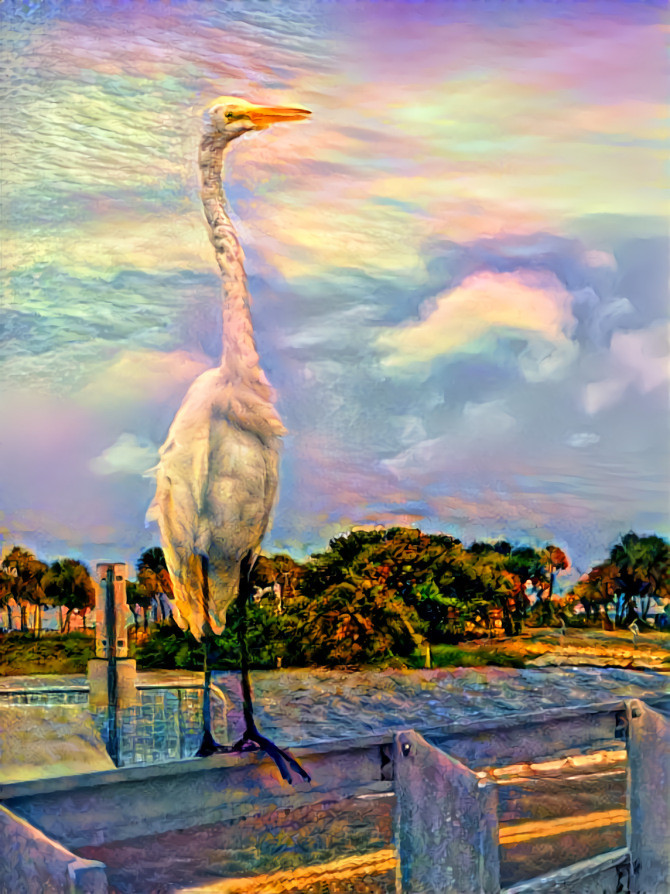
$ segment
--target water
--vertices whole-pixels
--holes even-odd
[[[651,698],[670,693],[670,679],[667,675],[608,668],[559,668],[507,669],[487,667],[431,670],[343,672],[311,669],[256,672],[252,674],[256,718],[262,732],[284,746],[304,746],[320,741],[387,733],[394,729],[426,728],[532,712],[552,707],[585,705],[624,698]],[[120,766],[161,762],[194,757],[200,742],[202,717],[202,690],[180,685],[174,674],[165,674],[166,687],[138,689],[136,705],[118,710]],[[32,683],[23,678],[20,691],[15,685],[0,692],[0,706],[83,706],[88,700],[84,678],[60,678],[61,687],[44,679]],[[214,737],[226,744],[238,739],[243,726],[239,673],[216,673],[213,678],[226,697],[225,705],[218,696],[212,699]],[[108,742],[108,716],[105,710],[90,710],[90,715],[103,741]],[[68,683],[81,686],[79,690],[67,689]],[[5,677],[4,686],[11,686],[11,679]],[[148,677],[139,673],[138,684]],[[152,681],[164,675],[153,673]]]

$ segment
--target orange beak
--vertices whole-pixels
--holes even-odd
[[[245,110],[245,115],[249,118],[256,128],[262,129],[276,123],[279,123],[303,120],[311,115],[310,111],[301,108],[253,106]]]

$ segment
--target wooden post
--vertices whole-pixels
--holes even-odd
[[[471,770],[439,749],[431,745],[415,731],[398,733],[394,740],[394,776],[397,801],[394,832],[399,861],[396,885],[397,894],[496,894],[500,891],[499,876],[497,792],[495,784],[483,784]]]
[[[631,700],[627,705],[628,729],[628,791],[630,818],[628,834],[631,857],[631,894],[666,894],[670,889],[670,720],[667,715],[654,710],[639,700]]]
[[[114,569],[112,565],[107,569],[106,580],[106,594],[105,611],[107,646],[107,684],[108,706],[108,750],[111,758],[115,765],[119,766],[118,717],[116,651],[116,617],[114,593]]]

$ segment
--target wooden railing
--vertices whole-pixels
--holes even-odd
[[[547,891],[581,894],[628,890],[637,894],[668,894],[670,873],[669,727],[661,696],[650,705],[636,700],[620,700],[485,720],[447,724],[438,728],[327,741],[292,750],[313,777],[313,782],[286,786],[277,778],[275,764],[261,755],[216,755],[209,758],[121,768],[76,776],[0,785],[0,798],[6,807],[70,848],[127,840],[137,835],[149,835],[341,799],[385,795],[396,798],[394,842],[402,894],[516,894]],[[623,768],[627,794],[623,804],[607,810],[571,811],[542,827],[537,819],[501,815],[501,805],[513,800],[515,780],[525,779],[526,766],[541,781],[551,769],[551,761],[578,768],[600,753],[607,755],[618,780]],[[623,835],[623,846],[616,844],[578,860],[568,852],[538,876],[505,881],[506,853],[522,839],[537,843],[580,827],[610,829]],[[361,872],[366,860],[328,867],[338,873]],[[380,852],[374,859],[391,860],[392,853]]]
[[[400,865],[399,891],[405,894],[535,894],[552,891],[573,894],[629,892],[636,894],[666,894],[670,889],[670,723],[664,713],[633,699],[622,704],[590,705],[586,714],[560,709],[493,725],[471,737],[438,734],[430,736],[408,731],[395,736],[393,760],[397,804],[395,832]],[[620,754],[622,747],[626,751],[627,796],[624,808],[586,813],[570,811],[569,788],[565,800],[566,815],[557,819],[504,825],[500,823],[500,778],[496,778],[496,767],[503,761],[516,764],[519,775],[527,764],[552,757]],[[558,865],[501,889],[501,853],[511,844],[556,836],[590,831],[618,825],[626,845],[573,862],[568,845]],[[493,762],[482,771],[482,762]]]

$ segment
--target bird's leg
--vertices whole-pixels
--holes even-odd
[[[204,661],[203,707],[203,734],[200,746],[195,755],[199,757],[205,757],[217,752],[221,747],[216,742],[213,737],[211,729],[211,670],[210,635],[206,635],[204,643],[205,654]]]
[[[241,662],[241,676],[245,729],[244,736],[229,750],[234,751],[263,750],[274,760],[284,780],[291,785],[293,780],[289,768],[293,769],[303,780],[310,782],[311,778],[290,753],[281,749],[268,739],[260,734],[254,721],[247,643],[247,607],[251,592],[251,584],[250,577],[252,565],[252,557],[249,553],[242,562],[240,584],[237,600],[239,612],[239,641]]]
[[[205,757],[219,751],[222,747],[214,740],[211,730],[211,681],[212,647],[212,633],[207,619],[205,623],[204,648],[204,672],[203,695],[203,737],[196,756]],[[208,560],[206,556],[202,556],[203,588],[203,599],[206,619],[208,618],[209,589],[208,566]]]

